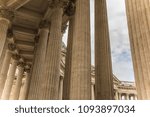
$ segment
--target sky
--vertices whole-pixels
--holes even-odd
[[[134,81],[134,77],[132,61],[131,56],[129,40],[127,24],[124,0],[107,0],[107,6],[108,18],[110,39],[111,49],[112,60],[113,72],[116,77],[117,75],[117,78],[123,81]],[[91,46],[92,62],[90,63],[94,64],[94,0],[90,0],[91,4],[90,3],[91,13],[90,11],[91,19]],[[63,41],[64,41],[66,45],[67,41],[68,30],[67,30],[63,37]]]

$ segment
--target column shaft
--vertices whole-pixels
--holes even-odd
[[[40,97],[41,93],[40,90],[41,92],[40,88],[41,90],[41,85],[45,85],[40,83],[42,82],[42,81],[44,77],[44,71],[45,63],[44,65],[45,60],[46,50],[48,37],[49,31],[48,27],[44,27],[40,29],[39,41],[37,47],[37,49],[35,55],[35,59],[33,69],[31,80],[30,86],[29,90],[28,99],[33,100],[31,99],[36,100],[41,99]]]
[[[23,74],[24,72],[24,65],[23,67],[22,62],[18,67],[18,73],[15,86],[14,89],[14,90],[12,98],[14,100],[18,100],[19,96],[22,83]]]
[[[61,30],[62,22],[63,8],[59,7],[59,5],[57,6],[55,6],[53,13],[51,17],[51,26],[49,38],[47,43],[47,47],[45,59],[45,63],[44,76],[41,82],[42,83],[41,94],[41,99],[58,99],[58,89],[59,85],[60,69],[60,59],[61,53],[62,37]]]
[[[119,100],[118,92],[116,90],[115,95],[115,100]]]
[[[134,72],[135,76],[136,86],[138,94],[138,98],[141,99],[150,99],[150,53],[150,39],[149,41],[150,35],[150,18],[149,16],[150,4],[149,0],[126,0],[127,17],[128,21],[128,25],[130,41],[132,56],[133,63],[134,67]]]
[[[69,100],[70,92],[70,85],[71,71],[71,62],[72,58],[71,60],[72,54],[72,49],[73,35],[74,21],[74,17],[72,17],[69,21],[69,30],[68,35],[67,50],[65,62],[65,69],[64,78],[63,93],[63,99],[65,100]]]
[[[27,97],[27,92],[29,87],[30,79],[30,72],[27,71],[25,74],[25,80],[24,85],[21,90],[19,98],[19,100],[25,100]]]
[[[10,71],[7,78],[4,88],[1,98],[3,100],[8,100],[10,95],[11,90],[13,83],[14,77],[15,79],[15,75],[17,64],[17,60],[14,60],[13,58],[12,63],[10,67]]]
[[[63,90],[63,77],[60,77],[59,84],[59,100],[62,100]]]
[[[119,96],[119,100],[122,100],[122,94],[120,93],[117,95]]]
[[[11,51],[7,50],[6,52],[2,66],[2,68],[0,74],[0,97],[2,94],[3,90],[7,76],[8,71],[9,67],[12,54]]]
[[[107,100],[114,99],[113,78],[112,72],[111,55],[110,47],[109,36],[108,24],[107,15],[106,0],[95,0],[95,79],[96,97],[94,97],[98,100]]]
[[[7,19],[3,18],[0,16],[0,58],[2,54],[2,53],[6,40],[8,27],[9,25],[9,21]]]
[[[95,95],[94,84],[91,84],[91,99],[94,100],[95,100]]]
[[[89,0],[77,0],[76,3],[76,9],[74,22],[73,37],[72,48],[71,67],[71,71],[70,92],[70,99],[73,100],[87,100],[91,99],[91,54],[90,35],[90,4]]]

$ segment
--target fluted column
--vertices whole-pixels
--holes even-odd
[[[116,90],[115,93],[115,100],[119,100],[118,92]]]
[[[13,55],[12,63],[10,67],[10,71],[7,78],[4,88],[1,98],[3,100],[8,100],[10,95],[11,90],[13,83],[14,77],[15,79],[15,74],[16,70],[19,57],[18,55]]]
[[[63,79],[65,79],[61,76],[60,75],[59,84],[59,100],[62,100],[63,90]]]
[[[33,69],[31,80],[29,91],[28,99],[30,99],[37,100],[42,98],[40,98],[41,92],[40,93],[41,86],[43,84],[41,84],[44,77],[44,71],[45,63],[44,65],[45,60],[46,50],[48,37],[49,31],[49,26],[48,22],[44,21],[42,22],[41,23],[40,28],[39,41],[37,45],[37,49],[35,55],[35,59]]]
[[[91,85],[91,99],[94,100],[95,100],[95,91],[94,88],[95,90],[94,86],[95,88],[95,83],[92,82]]]
[[[6,41],[1,55],[0,60],[0,71],[1,71],[3,63],[5,57],[6,51],[8,47],[8,42]]]
[[[70,17],[69,24],[68,39],[67,46],[67,50],[65,62],[65,69],[64,78],[63,93],[63,99],[65,100],[69,100],[70,92],[70,85],[71,71],[71,62],[72,58],[71,60],[72,54],[72,49],[73,35],[74,21],[74,17],[72,17],[71,19]]]
[[[73,34],[72,50],[71,65],[71,74],[70,79],[71,77],[70,86],[70,95],[69,99],[74,100],[87,100],[91,99],[91,55],[90,36],[90,4],[89,0],[77,0],[76,3],[76,9],[75,14]]]
[[[13,52],[16,48],[16,46],[14,44],[10,43],[8,45],[8,49],[6,51],[2,66],[2,68],[0,74],[0,97],[1,97],[5,83],[6,80],[9,67],[11,58],[12,56],[12,50]]]
[[[25,81],[23,86],[20,92],[19,99],[20,100],[25,100],[27,97],[27,92],[29,87],[30,81],[30,68],[26,68],[28,69],[25,69]]]
[[[128,21],[128,25],[130,41],[132,56],[133,63],[134,67],[134,72],[135,76],[136,86],[138,94],[138,99],[150,99],[150,53],[150,29],[149,31],[150,25],[150,18],[149,16],[150,4],[149,0],[126,0],[127,17]]]
[[[0,9],[0,58],[6,41],[8,26],[9,28],[10,21],[13,17],[13,13],[12,12],[5,9]]]
[[[114,99],[113,81],[112,69],[111,58],[110,44],[109,37],[108,22],[107,15],[106,0],[95,0],[95,81],[96,79],[95,83],[96,97],[95,95],[96,100],[107,100]]]
[[[13,95],[11,99],[14,100],[18,100],[19,96],[22,83],[22,81],[24,70],[24,63],[23,62],[19,62],[18,69],[18,73],[15,86],[14,88]]]
[[[62,36],[61,31],[62,21],[63,9],[61,5],[61,1],[60,1],[51,8],[53,8],[53,12],[51,18],[51,24],[50,33],[47,44],[47,47],[45,59],[45,68],[43,73],[44,73],[43,81],[40,83],[42,83],[41,94],[41,99],[54,99],[58,99],[58,89],[59,85],[60,69],[60,60],[61,52]]]

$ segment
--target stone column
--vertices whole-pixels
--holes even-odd
[[[71,60],[72,55],[71,57],[72,53],[72,49],[73,35],[74,21],[74,17],[72,17],[71,19],[70,17],[69,24],[68,39],[67,46],[67,50],[65,62],[65,69],[64,78],[63,93],[63,99],[65,100],[69,100],[70,92],[70,85],[71,71],[71,62],[72,58]]]
[[[149,11],[150,9],[150,4],[149,0],[126,0],[127,17],[128,21],[128,25],[130,41],[132,55],[132,59],[133,61],[135,78],[136,86],[138,94],[138,99],[150,99],[150,53],[150,29],[149,31],[150,23]]]
[[[73,37],[72,47],[71,52],[72,50],[71,61],[71,72],[70,79],[71,77],[70,86],[70,95],[69,99],[74,100],[87,100],[91,99],[91,55],[90,36],[90,4],[89,0],[77,0],[76,3],[76,9],[74,22]]]
[[[120,93],[117,95],[119,96],[119,100],[122,100],[122,94]]]
[[[61,99],[62,101],[63,89],[63,78],[64,77],[60,76],[59,85],[59,97],[58,95],[60,101]]]
[[[27,92],[29,87],[30,81],[30,68],[26,68],[28,69],[25,69],[25,78],[24,87],[23,85],[22,89],[20,93],[19,100],[25,100],[27,97]]]
[[[106,0],[95,0],[95,78],[96,82],[95,86],[96,94],[96,100],[109,100],[114,99],[113,82],[113,75],[112,70],[111,57],[110,44],[109,37],[108,22],[107,15]]]
[[[5,9],[0,9],[0,58],[6,41],[7,33],[8,28],[10,23],[10,19],[11,21],[14,15],[12,12]]]
[[[38,41],[37,45],[37,50],[36,50],[34,63],[32,75],[31,80],[29,91],[28,99],[31,100],[33,99],[34,100],[42,99],[40,98],[41,92],[40,92],[41,87],[42,83],[41,85],[43,78],[44,80],[44,68],[45,66],[44,61],[45,63],[46,50],[48,38],[49,30],[49,23],[45,21],[42,21],[40,25],[39,43]]]
[[[60,58],[61,54],[62,36],[61,31],[62,21],[63,9],[61,5],[62,0],[51,6],[53,8],[53,12],[51,18],[51,24],[50,33],[47,44],[47,47],[45,59],[45,68],[43,74],[44,76],[41,82],[42,86],[41,91],[41,99],[46,100],[51,100],[49,99],[55,100],[53,99],[58,99],[58,89],[59,85],[60,69]],[[55,2],[54,0],[53,2]]]
[[[12,56],[12,50],[13,52],[16,48],[17,47],[13,44],[11,43],[8,44],[8,50],[7,48],[6,52],[2,66],[2,68],[0,74],[0,97],[1,97],[5,83],[6,80],[9,67],[11,58]]]
[[[138,96],[136,94],[134,97],[135,100],[138,100]]]
[[[94,91],[95,83],[93,82],[91,82],[91,99],[94,100],[95,100],[95,89]]]
[[[2,52],[0,59],[0,72],[2,68],[2,66],[6,52],[6,51],[8,47],[8,42],[6,41],[3,49]]]
[[[3,100],[8,100],[10,95],[11,90],[13,83],[14,77],[15,79],[15,74],[17,66],[18,60],[19,60],[19,56],[17,55],[13,55],[12,63],[10,67],[10,71],[7,78],[4,88],[1,98]]]
[[[116,90],[115,93],[115,100],[119,100],[118,92]]]
[[[13,97],[12,95],[12,100],[18,100],[19,96],[22,83],[22,81],[24,70],[24,63],[23,62],[19,62],[18,71],[18,73],[15,86],[14,88]]]
[[[126,100],[131,100],[129,98],[129,94],[126,94]]]

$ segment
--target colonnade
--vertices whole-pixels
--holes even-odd
[[[26,69],[31,69],[27,66],[29,65],[24,65],[24,61],[21,59],[19,55],[16,51],[17,48],[16,47],[15,43],[11,42],[12,41],[7,38],[9,38],[8,33],[9,28],[14,17],[14,13],[13,12],[6,9],[1,9],[0,18],[0,59],[1,63],[0,80],[0,96],[2,100],[9,99],[10,95],[14,80],[16,80],[16,83],[14,91],[13,98],[11,99],[19,99],[19,98],[20,90],[22,82],[22,78],[24,77],[27,80],[29,76],[30,72],[25,72]],[[27,91],[23,91],[25,92],[21,95],[20,96],[26,97]],[[26,86],[22,88],[25,90],[27,90],[28,86]],[[17,76],[15,76],[16,72],[17,68],[18,69],[18,73]],[[24,73],[26,73],[25,77],[24,74]],[[21,99],[26,99],[24,98],[20,98]]]
[[[114,99],[113,78],[112,71],[110,46],[107,13],[106,0],[95,0],[95,85],[91,84],[91,46],[90,23],[90,0],[70,0],[66,7],[65,0],[52,0],[49,6],[51,10],[51,17],[47,20],[42,20],[38,30],[38,40],[35,46],[34,59],[32,65],[32,73],[29,66],[24,59],[20,57],[19,53],[16,49],[15,43],[7,41],[7,34],[8,30],[12,24],[12,19],[16,16],[13,12],[6,9],[0,9],[0,61],[1,65],[0,78],[0,93],[1,99],[10,99],[10,94],[14,80],[16,80],[16,84],[13,90],[13,93],[11,99],[50,100],[59,99],[68,100],[87,100],[94,99],[98,100],[105,99]],[[142,1],[143,5],[137,0],[137,5],[139,9],[134,9],[134,5],[135,0],[127,0],[127,11],[130,36],[133,59],[136,77],[136,81],[138,92],[140,99],[149,99],[150,94],[149,77],[149,50],[148,43],[149,31],[144,32],[143,33],[144,29],[148,29],[149,24],[147,15],[149,6],[146,6],[146,0]],[[65,75],[63,79],[60,78],[60,70],[61,48],[62,38],[63,34],[62,27],[64,13],[68,17],[69,21],[69,28],[68,43],[65,68]],[[139,15],[137,11],[141,10],[140,14],[144,17],[140,20],[138,19]],[[21,84],[24,77],[25,77],[25,81],[24,88],[21,88]],[[16,70],[18,70],[17,76],[15,76]],[[143,29],[141,22],[144,22]],[[119,94],[117,98],[119,99],[119,95],[123,94]],[[130,96],[125,96],[128,98]]]
[[[115,100],[137,100],[137,94],[131,93],[126,93],[115,91],[115,98],[114,96]]]
[[[8,44],[8,50],[7,48],[6,53],[3,61],[4,61],[2,65],[3,66],[2,69],[0,73],[0,95],[2,100],[7,100],[11,99],[16,100],[22,99],[22,100],[26,99],[28,87],[29,87],[30,73],[30,65],[26,64],[22,60],[19,55],[18,55],[14,52],[15,48],[15,45],[11,43]],[[16,83],[13,90],[13,94],[10,99],[10,94],[11,94],[14,81],[16,82]],[[22,80],[25,79],[25,83],[23,87],[22,86]],[[21,90],[22,87],[22,92]]]
[[[90,50],[91,52],[90,41],[90,0],[79,0],[70,4],[76,5],[74,14],[71,15],[69,19],[69,30],[68,43],[65,68],[65,75],[63,81],[63,86],[58,82],[63,80],[59,79],[60,75],[59,73],[60,67],[60,56],[61,50],[62,34],[61,30],[63,7],[61,3],[57,2],[57,4],[53,4],[52,7],[53,11],[50,24],[47,24],[47,30],[50,34],[48,37],[39,35],[40,36],[39,40],[41,45],[38,45],[33,70],[31,82],[28,99],[64,99],[64,100],[68,99],[72,100],[73,99],[82,100],[95,98],[93,97],[91,92],[93,92],[91,85],[91,55]],[[96,77],[96,79],[100,79],[106,83],[105,88],[99,87],[102,82],[98,80],[100,82],[96,86],[96,94],[95,99],[113,99],[113,93],[112,95],[113,88],[113,84],[110,57],[109,37],[108,34],[108,26],[106,8],[106,1],[102,0],[94,5],[102,5],[103,12],[101,14],[97,13],[102,10],[98,8],[95,15],[100,16],[95,19],[102,21],[99,17],[103,16],[105,22],[100,22],[99,27],[95,27],[98,31],[100,26],[103,30],[105,28],[104,42],[103,43],[107,44],[103,47],[96,50],[96,58],[101,58],[98,53],[100,53],[103,51],[99,51],[103,48],[106,50],[104,54],[104,59],[107,61],[103,65],[103,67],[100,65],[104,62],[97,59],[97,63],[99,61],[100,69],[98,67],[96,73],[103,73],[102,68],[105,68],[106,72],[101,76]],[[60,88],[63,89],[63,93],[59,93]],[[101,35],[95,40],[101,40]],[[96,45],[96,47],[100,47],[101,42]],[[40,69],[38,66],[38,64],[43,65]],[[102,94],[99,94],[100,90],[103,90]],[[107,78],[102,80],[103,77]],[[104,23],[106,25],[100,25]],[[68,9],[72,12],[73,10]],[[74,8],[73,6],[70,8]],[[37,53],[41,52],[41,54]],[[108,56],[108,60],[106,58],[107,58]],[[48,42],[46,43],[43,42]]]
[[[51,2],[50,8],[52,9],[52,14],[49,22],[45,20],[41,23],[39,30],[39,40],[36,46],[33,68],[28,95],[28,99],[65,99],[63,100],[70,99],[85,100],[94,98],[93,85],[91,88],[91,56],[90,25],[90,0],[83,0],[71,1],[68,3],[68,7],[64,6],[64,1],[60,1],[56,0],[56,1]],[[96,30],[96,35],[100,35],[96,39],[97,43],[96,48],[96,64],[99,66],[96,66],[96,76],[97,84],[95,84],[96,94],[95,99],[113,99],[112,92],[113,88],[110,53],[108,27],[106,8],[106,0],[96,0]],[[1,90],[2,94],[1,99],[9,99],[10,93],[15,76],[16,68],[18,68],[18,74],[17,78],[16,85],[12,99],[18,99],[22,79],[24,71],[23,64],[19,62],[20,58],[17,57],[12,54],[14,52],[6,51],[6,56],[4,60],[5,65],[2,68],[1,79]],[[64,80],[60,79],[60,66],[62,35],[62,18],[64,11],[65,7],[65,12],[69,17],[69,33],[65,72]],[[0,22],[0,32],[1,36],[0,41],[3,42],[0,46],[2,50],[6,41],[6,37],[9,23],[10,23],[7,18],[1,15]],[[101,29],[101,33],[97,33],[99,29]],[[64,91],[60,95],[60,89]],[[104,88],[100,87],[103,85],[107,87]],[[98,56],[100,52],[103,55]],[[101,61],[102,56],[105,58]],[[10,72],[8,74],[8,67]],[[104,49],[106,51],[100,51]],[[9,67],[11,61],[11,66]],[[99,44],[104,43],[101,45]],[[105,60],[105,62],[102,61]]]

